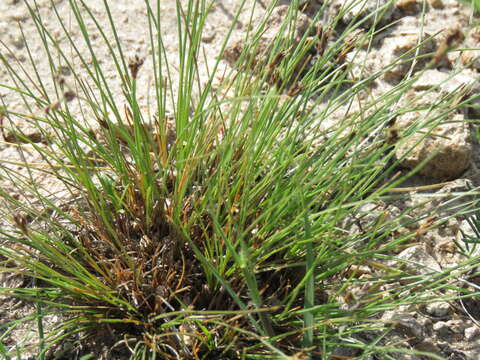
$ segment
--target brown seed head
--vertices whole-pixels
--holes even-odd
[[[70,90],[67,90],[63,95],[66,102],[70,102],[75,99],[77,95],[74,91]]]
[[[129,65],[128,66],[131,73],[131,76],[134,80],[137,79],[138,73],[140,68],[143,64],[144,63],[144,59],[141,58],[137,55],[135,55],[135,57],[129,61]]]

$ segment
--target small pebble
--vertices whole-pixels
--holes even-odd
[[[202,34],[201,40],[205,43],[211,43],[214,39],[216,35],[216,32],[213,26],[206,26]]]
[[[478,337],[480,332],[479,328],[477,326],[473,326],[466,329],[465,328],[464,334],[465,338],[467,341],[471,341]]]
[[[458,334],[463,333],[465,329],[466,325],[464,321],[456,319],[457,320],[448,320],[446,323],[447,326],[451,332]]]
[[[449,328],[446,322],[442,321],[439,321],[433,325],[433,329],[437,336],[439,336],[443,337],[448,335],[449,333]]]
[[[442,317],[447,315],[449,311],[450,307],[448,303],[444,302],[435,302],[437,303],[432,303],[427,305],[426,308],[426,312],[431,315],[437,317]]]

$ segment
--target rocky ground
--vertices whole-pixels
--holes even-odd
[[[476,27],[471,10],[456,0],[399,0],[395,1],[367,0],[365,6],[356,6],[344,13],[343,20],[345,24],[358,15],[365,16],[380,6],[385,6],[382,20],[383,24],[395,24],[376,36],[373,43],[352,55],[347,53],[346,61],[358,64],[349,75],[352,80],[359,81],[368,74],[378,71],[419,44],[417,55],[433,53],[433,57],[413,62],[406,61],[393,67],[372,85],[370,96],[374,97],[391,89],[402,79],[428,66],[428,70],[417,80],[402,102],[428,105],[461,89],[466,97],[476,95],[480,90],[478,79],[480,47],[480,27]],[[436,131],[437,136],[422,140],[403,161],[403,168],[411,169],[440,150],[422,170],[420,175],[402,185],[413,194],[421,190],[436,193],[462,192],[480,184],[480,148],[477,141],[475,121],[480,113],[478,109],[466,107],[451,113],[451,121],[438,127]],[[397,322],[397,330],[391,336],[405,342],[411,348],[434,352],[448,359],[480,359],[480,302],[470,300],[463,302],[440,302],[415,309],[407,308],[383,315],[381,320]],[[37,37],[29,36],[37,31],[24,1],[4,0],[0,2],[0,40],[5,46],[0,51],[12,60],[19,59],[18,67],[32,73],[28,50],[32,52],[39,78],[50,79],[48,60],[42,53],[43,46]],[[140,99],[147,113],[152,77],[149,72],[149,44],[145,32],[147,28],[144,0],[116,0],[111,10],[118,27],[118,34],[129,57],[137,55],[147,60],[139,77]],[[439,270],[455,266],[461,259],[454,244],[460,239],[462,231],[470,232],[466,219],[458,217],[433,230],[419,231],[418,243],[399,254],[399,257],[422,263],[428,268]],[[239,4],[237,0],[216,1],[207,20],[206,30],[202,42],[206,60],[214,62]],[[162,0],[160,6],[164,14],[162,32],[169,59],[174,65],[177,54],[175,0]],[[117,85],[116,97],[122,102],[122,95],[115,67],[100,36],[91,21],[86,24],[92,34],[92,46],[96,48],[107,78]],[[242,37],[248,29],[250,9],[254,4],[251,0],[236,27],[223,64],[227,69],[234,64],[243,46]],[[27,149],[20,153],[16,145],[21,141],[11,135],[6,123],[5,136],[6,143],[0,143],[0,161],[20,161],[41,162]],[[58,24],[51,0],[37,0],[39,14],[61,46],[68,43]],[[0,320],[4,321],[19,318],[32,311],[27,305],[5,299],[0,306]],[[79,30],[74,26],[73,15],[66,0],[53,0],[71,35],[87,51]],[[262,51],[268,51],[268,41],[275,36],[289,1],[280,1],[262,41],[265,45]],[[401,204],[371,204],[364,211],[371,214],[371,219],[387,209],[392,217],[417,201],[413,197]],[[306,26],[322,1],[304,1],[304,13],[298,23],[297,36],[301,37]],[[395,123],[399,131],[426,114],[421,111],[400,116]],[[0,89],[0,96],[11,109],[23,109],[23,104],[6,89]],[[85,0],[95,15],[108,27],[101,0]],[[39,144],[44,140],[39,132],[27,123],[20,125],[32,141]],[[360,105],[356,104],[352,107],[339,109],[331,117],[332,125],[350,112],[359,111]],[[32,337],[29,326],[23,326],[10,337],[10,346],[19,339]],[[23,279],[15,276],[4,276],[0,278],[2,286],[25,286]],[[335,16],[344,4],[343,0],[332,0],[325,16]],[[257,14],[261,14],[268,5],[268,0],[254,2]],[[442,209],[433,202],[427,205],[435,216],[442,216]],[[11,83],[5,70],[0,66],[0,83]],[[58,183],[46,175],[44,181],[53,190]],[[422,223],[415,225],[418,229],[427,228],[431,219],[426,218]],[[373,18],[363,24],[363,31],[372,26]],[[200,60],[203,75],[207,73],[205,61]],[[401,157],[406,148],[397,147],[397,156]],[[402,359],[421,359],[421,357],[398,355]],[[354,356],[339,349],[338,356]],[[446,49],[467,49],[446,53]],[[52,89],[53,84],[47,81],[46,89]],[[26,34],[27,45],[21,32]]]

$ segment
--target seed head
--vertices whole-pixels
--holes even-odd
[[[130,70],[131,74],[131,76],[134,80],[137,79],[139,68],[143,65],[144,61],[145,60],[141,58],[137,55],[135,55],[135,57],[129,61],[129,65],[128,66]]]

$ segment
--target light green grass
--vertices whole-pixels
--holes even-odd
[[[42,133],[47,144],[33,143],[17,128],[18,151],[35,151],[47,165],[25,163],[29,172],[23,173],[4,160],[0,169],[1,181],[8,181],[28,200],[21,200],[3,188],[0,194],[7,206],[2,210],[14,227],[1,229],[3,265],[1,271],[36,279],[36,286],[1,290],[2,294],[36,304],[40,343],[33,349],[41,359],[50,348],[79,337],[82,343],[102,342],[133,359],[268,359],[329,358],[341,346],[361,349],[360,359],[375,353],[381,359],[394,359],[396,353],[416,352],[385,340],[392,325],[377,321],[377,314],[404,305],[424,304],[445,297],[445,289],[465,292],[456,281],[479,260],[473,257],[454,271],[418,275],[401,267],[384,267],[417,234],[399,233],[404,226],[430,216],[411,208],[392,220],[385,212],[359,233],[350,233],[341,227],[352,216],[363,217],[362,205],[402,197],[389,191],[409,176],[395,177],[398,163],[383,130],[395,116],[416,109],[397,107],[398,100],[410,89],[414,78],[408,78],[383,96],[374,99],[359,113],[353,113],[327,132],[319,127],[339,107],[353,103],[383,71],[352,83],[347,76],[352,64],[338,65],[337,56],[344,48],[344,38],[359,25],[351,24],[320,60],[298,74],[299,63],[315,44],[304,39],[295,47],[285,40],[298,14],[293,3],[283,29],[266,63],[252,66],[258,32],[249,33],[246,49],[234,69],[224,76],[226,89],[215,89],[212,80],[224,71],[218,58],[205,85],[199,81],[198,60],[202,57],[201,33],[212,2],[202,0],[177,3],[179,55],[177,64],[167,64],[164,43],[158,33],[163,15],[147,1],[149,32],[145,35],[153,50],[153,98],[148,117],[141,111],[137,96],[137,77],[144,76],[145,67],[128,60],[106,0],[109,29],[102,28],[83,0],[69,0],[75,23],[90,51],[82,54],[69,34],[61,13],[55,13],[64,29],[66,48],[59,46],[35,10],[35,1],[27,1],[51,68],[51,79],[44,79],[32,60],[33,72],[22,72],[17,63],[0,54],[15,86],[3,86],[25,102],[26,113],[14,112],[3,102],[3,122],[13,127],[17,119],[26,119]],[[114,61],[125,99],[121,104],[114,100],[113,84],[107,79],[85,23],[91,18],[109,49],[109,60]],[[418,128],[433,127],[464,103],[454,103],[454,96],[432,106],[431,116],[415,126],[399,142],[405,141]],[[37,177],[45,172],[61,180],[68,198],[49,192]],[[74,94],[68,94],[55,77],[62,66],[72,72]],[[280,80],[272,86],[268,66],[281,51],[290,50],[275,69]],[[350,299],[350,289],[369,283],[363,298],[353,298],[345,309],[338,299]],[[347,270],[356,265],[369,265],[376,271],[366,280]],[[169,144],[168,103],[173,102],[173,119],[176,139]],[[301,74],[302,90],[295,96],[284,95]],[[16,350],[1,344],[0,353],[14,359]],[[367,332],[375,333],[376,340],[369,344],[358,339]],[[46,326],[49,313],[60,315],[58,323]],[[402,286],[387,292],[382,287],[402,282]],[[379,25],[364,35],[368,42]],[[12,331],[20,322],[1,326]],[[82,109],[81,115],[72,111],[74,104]],[[173,86],[176,69],[180,82]],[[324,103],[323,111],[310,110]],[[54,91],[46,91],[53,80]],[[433,227],[448,219],[441,217]]]

